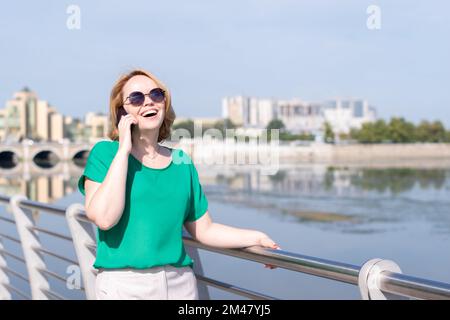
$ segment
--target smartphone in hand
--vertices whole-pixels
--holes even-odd
[[[116,122],[116,126],[118,126],[119,123],[122,116],[125,116],[127,114],[126,110],[122,107],[121,106],[118,110]],[[131,131],[135,125],[134,123],[130,125]]]

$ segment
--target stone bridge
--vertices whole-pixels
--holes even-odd
[[[63,165],[68,165],[72,166],[75,162],[83,162],[87,158],[88,154],[94,143],[75,143],[67,141],[67,140],[60,143],[54,142],[34,142],[30,140],[25,140],[20,143],[0,143],[0,170],[2,174],[6,174],[15,172],[25,165],[30,167],[33,170],[39,170],[39,162],[46,161],[53,162],[51,168],[54,169]]]

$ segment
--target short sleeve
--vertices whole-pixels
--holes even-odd
[[[92,148],[89,154],[83,174],[80,177],[78,181],[78,188],[81,193],[85,196],[85,178],[98,182],[102,182],[106,176],[108,170],[111,163],[111,157],[110,142],[106,141],[100,141],[95,144]]]
[[[202,217],[206,213],[208,209],[208,201],[203,191],[203,189],[199,180],[198,173],[192,161],[189,165],[191,172],[191,196],[190,207],[188,211],[188,214],[185,220],[191,222],[195,221]]]

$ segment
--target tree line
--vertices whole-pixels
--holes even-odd
[[[405,143],[428,142],[435,143],[450,142],[450,133],[440,121],[429,121],[423,120],[417,125],[408,121],[401,117],[393,117],[388,121],[381,119],[374,122],[364,123],[360,129],[351,129],[350,133],[346,134],[335,134],[331,125],[327,122],[324,123],[323,132],[323,140],[329,143],[333,143],[337,141],[355,141],[361,143]],[[287,130],[282,120],[278,119],[271,120],[266,128],[270,139],[270,129],[279,129],[279,140],[292,141],[298,140],[307,141],[313,141],[315,138],[313,134],[305,133],[295,134]],[[218,129],[225,136],[226,129],[234,129],[238,127],[229,119],[222,119],[209,126],[203,126],[203,131],[212,128]],[[194,122],[191,120],[186,120],[173,126],[173,129],[184,128],[194,137]]]
[[[355,140],[361,143],[407,143],[428,142],[432,143],[445,142],[450,142],[450,132],[444,126],[441,121],[435,121],[431,122],[424,120],[417,125],[400,117],[392,117],[389,122],[381,119],[371,123],[364,123],[360,129],[352,129],[348,138]],[[346,138],[345,136],[341,138]]]

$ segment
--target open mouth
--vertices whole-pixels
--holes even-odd
[[[144,117],[148,118],[152,118],[156,116],[157,115],[157,111],[151,110],[153,111],[150,111],[142,115]]]

